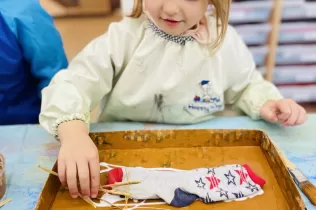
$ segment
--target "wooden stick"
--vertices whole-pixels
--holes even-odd
[[[86,202],[92,206],[92,207],[97,208],[97,206],[92,202],[88,199],[84,198],[79,192],[78,196],[79,194],[79,197],[86,201]]]
[[[293,163],[283,154],[275,143],[273,143],[276,150],[288,169],[294,181],[314,206],[316,206],[316,188],[302,173],[296,166],[294,163]]]
[[[313,205],[316,206],[316,189],[315,185],[314,185],[308,180],[306,181],[301,182],[299,188],[300,186],[303,192]]]
[[[124,210],[124,209],[117,205],[113,204],[106,200],[99,197],[95,198],[98,199],[107,203],[113,207],[123,210]],[[165,210],[169,210],[170,209],[163,208],[149,207],[151,206],[143,207],[140,206],[136,208],[149,209]],[[137,206],[137,204],[132,204],[133,206]],[[147,204],[148,205],[152,204],[151,203],[147,203]],[[141,204],[143,205],[146,204],[146,203]]]
[[[59,175],[55,172],[51,170],[46,168],[39,165],[38,166],[39,168],[53,175],[57,176]]]
[[[107,193],[116,195],[120,195],[128,197],[131,197],[131,194],[129,193],[116,191],[112,190],[109,190],[103,189],[101,187],[100,191]]]
[[[282,19],[283,0],[275,0],[274,2],[272,15],[271,19],[272,29],[270,33],[269,44],[269,51],[268,56],[266,62],[266,80],[273,82],[273,76],[276,62],[277,46],[278,48],[279,38],[279,32]]]
[[[127,196],[125,196],[125,208],[128,208],[128,203],[129,197]],[[129,181],[129,177],[127,171],[126,167],[125,169],[124,167],[125,171],[127,180],[128,183]],[[127,185],[128,190],[128,194],[130,192],[130,188],[128,187],[131,185]]]
[[[12,198],[9,198],[5,200],[1,202],[0,203],[0,208],[6,204],[12,201]]]
[[[145,209],[158,210],[168,210],[170,209],[163,208],[149,207],[150,206],[146,207],[140,207],[142,206],[136,208],[141,209]]]
[[[53,175],[57,176],[59,175],[55,172],[51,170],[46,168],[39,165],[38,166],[39,168]],[[95,204],[94,204],[88,199],[83,198],[81,194],[79,194],[79,197],[86,201],[86,202],[95,208],[96,208]]]
[[[130,193],[122,192],[111,190],[107,190],[100,187],[99,190],[100,191],[111,194],[118,195],[122,195],[127,197],[131,197],[131,194]],[[39,165],[38,167],[43,170],[53,175],[57,176],[59,175],[55,172]],[[91,205],[96,208],[96,206],[87,199],[84,199],[81,195],[79,196]]]
[[[139,181],[130,181],[126,182],[119,182],[114,184],[104,185],[103,184],[102,188],[113,187],[123,186],[133,184],[138,184],[141,182]]]
[[[120,207],[114,204],[113,204],[106,200],[99,197],[96,198],[107,203],[110,205],[112,206],[110,207],[114,207],[122,210],[124,209]]]

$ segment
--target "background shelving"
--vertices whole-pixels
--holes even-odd
[[[265,75],[266,79],[275,83],[278,87],[284,97],[292,98],[303,105],[310,111],[316,112],[316,14],[316,0],[250,0],[236,1],[232,3],[230,23],[235,26],[238,32],[249,47],[253,55],[259,70]]]

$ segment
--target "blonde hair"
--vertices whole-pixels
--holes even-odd
[[[229,19],[229,14],[231,2],[231,0],[208,0],[210,5],[211,3],[214,7],[214,12],[212,15],[216,17],[216,21],[217,37],[215,41],[212,45],[212,49],[214,50],[220,46],[223,41],[224,38],[227,30]],[[132,12],[132,13],[128,16],[134,18],[138,18],[142,15],[143,11],[142,5],[143,1],[144,0],[134,0],[134,6]]]

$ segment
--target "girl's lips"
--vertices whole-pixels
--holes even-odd
[[[167,25],[170,27],[174,27],[178,25],[181,21],[177,21],[168,19],[163,19],[163,20],[166,24]]]

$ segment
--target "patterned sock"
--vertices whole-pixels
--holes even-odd
[[[139,167],[135,168],[129,167],[117,168],[110,170],[108,175],[109,179],[107,184],[112,184],[117,182],[134,181],[139,181],[142,183],[126,186],[115,187],[115,190],[127,192],[131,193],[133,199],[145,200],[150,199],[162,199],[170,205],[178,207],[184,207],[189,205],[194,201],[199,200],[205,203],[210,203],[224,201],[236,200],[250,198],[263,193],[262,187],[265,183],[265,180],[255,174],[248,165],[226,165],[215,168],[202,168],[186,171],[162,171]]]

